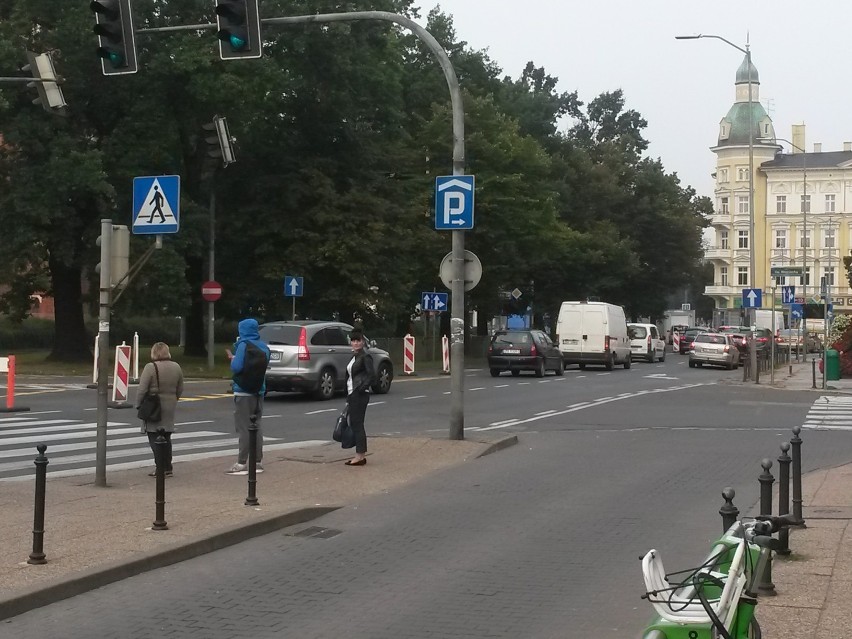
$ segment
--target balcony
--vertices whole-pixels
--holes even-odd
[[[743,287],[736,287],[728,285],[723,285],[720,283],[715,283],[712,285],[705,286],[704,295],[727,296],[741,296]]]
[[[705,249],[704,254],[705,259],[713,260],[711,259],[724,260],[730,262],[732,258],[732,252],[730,248],[713,247]]]
[[[710,221],[711,225],[715,226],[719,226],[727,228],[730,228],[732,220],[730,213],[715,213],[710,216]]]

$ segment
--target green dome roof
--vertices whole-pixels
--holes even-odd
[[[763,106],[758,100],[751,104],[753,117],[749,118],[749,102],[735,102],[724,119],[730,124],[730,132],[727,138],[718,140],[718,146],[734,146],[747,145],[749,140],[749,122],[751,122],[753,143],[756,145],[761,143],[757,140],[761,136],[760,125],[768,116]],[[771,135],[774,135],[774,127]]]
[[[747,84],[749,81],[749,60],[747,54],[736,74],[736,84]],[[759,84],[759,74],[752,61],[751,66],[751,80],[752,84]]]

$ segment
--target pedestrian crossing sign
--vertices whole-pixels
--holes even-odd
[[[170,176],[143,176],[135,177],[133,181],[133,214],[132,233],[137,234],[163,234],[179,232],[180,176],[172,175]]]

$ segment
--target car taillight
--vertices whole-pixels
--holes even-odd
[[[607,352],[610,350],[610,336],[605,336],[604,351]]]
[[[302,326],[299,338],[298,347],[298,361],[306,361],[310,360],[310,353],[308,349],[307,343],[306,328]]]
[[[723,349],[723,352],[726,353],[730,352],[730,349],[728,345],[725,345]]]
[[[490,343],[487,350],[488,353],[492,353],[493,351],[493,347]]]
[[[531,346],[530,355],[533,356],[537,356],[537,350],[535,345],[533,345]]]
[[[648,335],[647,340],[647,345],[649,351],[651,348],[651,337],[652,336]]]

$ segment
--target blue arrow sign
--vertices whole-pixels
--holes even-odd
[[[284,279],[284,297],[299,297],[303,296],[303,277],[299,276],[293,276],[287,275]]]
[[[474,228],[474,190],[475,178],[471,175],[456,175],[454,176],[442,176],[436,177],[435,201],[435,230],[468,230]]]
[[[791,306],[791,317],[796,320],[802,319],[804,313],[803,304],[793,303]]]
[[[795,286],[781,286],[782,294],[782,304],[793,304],[795,301]]]
[[[747,288],[742,290],[742,306],[746,308],[760,308],[762,305],[762,289],[751,289]]]
[[[421,310],[425,311],[440,312],[448,311],[448,293],[428,292],[423,292],[421,295]]]
[[[141,176],[133,178],[133,188],[132,233],[137,234],[165,234],[179,232],[180,177],[175,175],[170,176]]]

